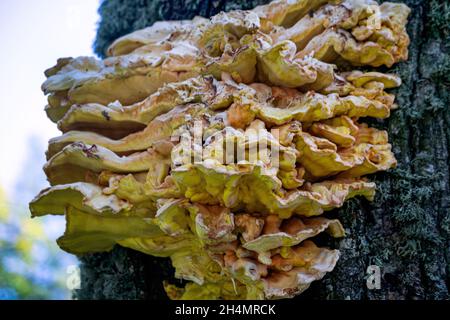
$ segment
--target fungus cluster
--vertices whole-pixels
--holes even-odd
[[[50,140],[44,169],[51,187],[42,191],[30,204],[32,217],[50,214],[66,215],[66,232],[57,242],[63,250],[77,255],[110,250],[117,244],[155,256],[170,257],[177,278],[189,281],[183,288],[165,282],[166,293],[173,299],[263,299],[288,298],[297,295],[334,268],[340,251],[316,246],[313,238],[324,231],[333,237],[342,237],[346,234],[339,220],[321,217],[324,212],[342,206],[345,200],[358,195],[373,200],[376,185],[363,176],[397,165],[386,131],[370,127],[360,118],[387,118],[395,107],[394,96],[386,91],[402,84],[397,75],[357,69],[392,65],[407,58],[409,39],[405,29],[409,8],[403,4],[386,2],[380,5],[370,0],[279,0],[247,11],[221,13],[209,19],[198,17],[188,21],[164,21],[117,39],[108,50],[108,58],[101,60],[91,57],[63,58],[45,72],[47,78],[42,87],[48,97],[47,114],[63,134]]]

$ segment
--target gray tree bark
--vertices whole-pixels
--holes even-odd
[[[450,117],[449,85],[450,81],[450,29],[450,5],[447,1],[430,0],[405,0],[412,10],[407,29],[411,39],[409,59],[389,70],[402,76],[403,84],[396,92],[399,109],[393,112],[389,119],[382,121],[371,121],[371,125],[387,129],[398,163],[398,167],[386,173],[375,174],[370,178],[378,183],[378,191],[375,201],[371,203],[360,199],[353,199],[327,215],[341,219],[348,236],[339,242],[325,237],[318,238],[321,243],[341,250],[341,257],[335,270],[319,281],[297,299],[449,299],[450,275],[450,185],[449,177]],[[152,257],[117,246],[112,252],[81,257],[82,288],[74,293],[75,299],[166,299],[162,284],[162,280],[180,281],[172,279],[173,271],[169,260]],[[103,0],[100,10],[101,18],[95,46],[96,52],[101,56],[106,47],[117,37],[132,31],[149,25],[158,20],[181,19],[191,18],[196,15],[209,16],[221,11],[242,8],[246,9],[269,1],[259,0],[230,1],[224,0]],[[368,265],[379,265],[381,273],[381,289],[369,290],[366,283]]]

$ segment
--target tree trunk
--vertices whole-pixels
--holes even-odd
[[[341,251],[341,257],[336,268],[323,279],[316,282],[297,299],[448,299],[450,283],[450,196],[449,168],[450,124],[449,92],[450,74],[450,32],[448,22],[450,18],[450,5],[437,0],[405,0],[412,10],[409,21],[408,30],[411,40],[409,60],[389,70],[402,76],[403,84],[396,92],[399,109],[395,110],[388,120],[370,122],[374,126],[387,129],[399,166],[390,172],[373,175],[371,179],[377,182],[378,188],[376,199],[371,203],[361,199],[351,199],[342,208],[326,214],[340,219],[347,231],[347,237],[339,241],[320,236],[319,241]],[[81,258],[82,288],[73,294],[77,299],[166,299],[161,281],[173,278],[173,270],[168,259],[156,258],[116,246],[114,250],[108,253],[89,255]],[[101,20],[95,45],[96,52],[101,55],[109,44],[117,37],[161,20],[186,19],[196,15],[209,16],[221,11],[240,8],[247,9],[269,1],[259,0],[232,1],[215,0],[103,0],[100,9]],[[380,288],[369,290],[367,284],[367,268],[371,265],[379,266],[381,273]]]

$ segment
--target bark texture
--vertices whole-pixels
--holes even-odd
[[[449,170],[450,130],[450,28],[450,4],[443,0],[404,0],[413,9],[407,26],[411,40],[409,60],[389,70],[402,76],[403,84],[396,92],[399,109],[393,112],[389,119],[382,121],[371,121],[370,125],[387,129],[399,166],[390,172],[373,175],[371,179],[377,182],[378,188],[376,199],[372,203],[359,199],[350,200],[340,209],[326,214],[340,219],[347,231],[347,237],[339,241],[331,240],[324,236],[319,238],[319,242],[341,250],[341,257],[335,270],[320,281],[314,283],[309,290],[296,299],[449,299],[450,281],[450,191]],[[81,257],[82,287],[73,294],[77,299],[166,299],[161,282],[172,277],[173,272],[169,260],[151,257],[117,246],[112,252]],[[191,18],[196,15],[209,16],[224,10],[240,8],[246,9],[269,1],[261,0],[228,1],[224,0],[104,0],[99,10],[101,17],[95,47],[96,52],[101,56],[109,44],[119,36],[149,25],[158,20],[182,19]],[[368,290],[366,283],[368,265],[379,266],[381,273],[381,289]]]

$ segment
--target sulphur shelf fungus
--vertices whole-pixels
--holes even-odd
[[[171,258],[176,278],[189,281],[183,288],[164,281],[167,294],[171,299],[273,299],[294,297],[333,270],[339,258],[339,251],[321,247],[317,235],[325,233],[334,238],[345,237],[344,228],[338,220],[324,217],[324,213],[342,206],[347,199],[360,195],[370,201],[375,197],[376,185],[365,176],[395,167],[396,161],[386,132],[365,124],[365,118],[386,119],[396,107],[394,95],[387,91],[401,85],[401,79],[393,74],[353,69],[358,66],[373,67],[390,66],[407,58],[409,38],[404,28],[410,9],[402,4],[386,2],[380,5],[371,0],[297,1],[278,0],[248,11],[232,11],[207,18],[179,21],[163,21],[120,38],[111,45],[104,60],[88,57],[58,59],[57,65],[46,71],[47,81],[41,86],[48,97],[47,115],[63,133],[50,140],[44,169],[51,187],[42,191],[29,205],[33,217],[49,214],[66,215],[66,232],[57,242],[64,251],[79,255],[110,250],[117,244],[155,256]]]

